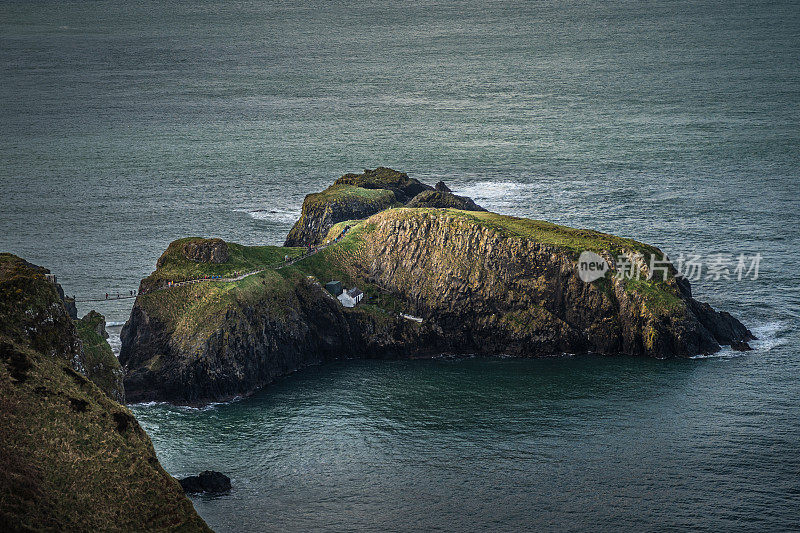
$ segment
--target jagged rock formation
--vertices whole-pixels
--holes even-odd
[[[363,174],[346,174],[334,182],[332,186],[322,192],[307,195],[304,201],[300,217],[288,234],[284,246],[312,246],[324,242],[333,226],[346,221],[363,219],[391,207],[417,207],[450,208],[480,211],[485,210],[467,197],[454,195],[443,181],[438,182],[435,189],[403,173],[386,167],[379,167],[374,170],[366,169]]]
[[[411,178],[405,173],[401,172],[385,167],[379,167],[373,170],[365,169],[363,174],[359,174],[349,173],[344,175],[335,182],[333,186],[341,186],[348,185],[366,189],[376,189],[389,190],[394,193],[397,202],[405,203],[424,190],[430,190],[431,187],[422,183],[415,179]]]
[[[76,331],[82,342],[82,359],[84,374],[111,398],[117,402],[124,403],[125,399],[123,381],[123,370],[107,341],[108,335],[105,329],[105,316],[92,310],[80,320],[76,322]]]
[[[422,191],[410,201],[406,206],[412,208],[449,208],[470,211],[485,211],[485,209],[476,204],[473,200],[467,197],[456,195],[450,192],[437,190]]]
[[[223,263],[229,260],[229,253],[227,243],[221,239],[214,238],[212,239],[199,239],[186,242],[183,246],[183,252],[187,259],[197,262],[206,263]]]
[[[162,530],[209,531],[176,481],[161,468],[150,441],[128,409],[112,400],[82,373],[82,343],[54,284],[45,278],[46,271],[10,254],[0,254],[0,428],[0,531],[143,531]]]
[[[288,234],[284,246],[309,246],[321,243],[332,226],[340,222],[365,218],[390,207],[401,205],[429,187],[403,173],[383,167],[372,170],[366,169],[363,174],[346,174],[334,182],[332,186],[324,191],[307,195],[304,201],[300,218]]]
[[[60,284],[56,283],[55,284],[56,289],[60,298],[63,302],[69,316],[72,320],[77,320],[77,308],[75,298],[66,296]]]
[[[675,280],[673,269],[666,280],[646,279],[648,259],[659,250],[641,243],[605,234],[484,212],[443,209],[404,208],[385,210],[354,226],[341,241],[287,269],[265,272],[234,288],[199,284],[166,291],[146,293],[138,299],[123,330],[121,359],[126,368],[126,390],[133,400],[159,399],[182,403],[201,403],[248,393],[291,371],[332,359],[360,357],[413,357],[445,352],[513,355],[523,357],[585,352],[663,357],[684,357],[718,350],[721,343],[744,348],[753,335],[736,319],[693,300],[687,282]],[[608,275],[591,283],[582,282],[576,271],[576,259],[582,250],[594,250],[613,265]],[[368,301],[346,310],[324,290],[322,283],[338,278],[348,286],[357,285],[367,293]],[[636,260],[642,279],[617,279],[614,261],[621,253]],[[141,283],[145,288],[166,278],[159,269]],[[174,253],[168,271],[180,272],[185,263]],[[424,318],[421,324],[401,318],[401,311]],[[331,234],[340,231],[341,223],[329,229]],[[276,248],[273,253],[280,256],[286,249]]]

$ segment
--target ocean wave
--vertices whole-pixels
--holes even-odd
[[[787,342],[786,337],[782,334],[788,329],[785,322],[781,321],[774,321],[756,326],[752,328],[752,332],[758,339],[749,343],[754,350],[759,350],[768,351]]]
[[[106,327],[114,327],[123,326],[125,323],[125,321],[109,321],[107,322],[106,323]]]
[[[752,327],[751,330],[758,340],[748,342],[752,349],[757,352],[762,352],[769,351],[778,346],[785,344],[788,340],[781,334],[787,330],[785,322],[779,321],[774,321]],[[725,359],[733,358],[746,355],[750,352],[743,352],[734,350],[729,346],[723,346],[720,351],[712,354],[692,356],[692,359],[720,358]]]
[[[234,209],[234,212],[246,213],[252,218],[256,220],[283,223],[292,223],[296,221],[299,216],[300,208],[282,209],[271,208],[269,209]]]
[[[112,350],[113,354],[117,357],[119,357],[121,349],[121,339],[120,332],[112,330],[108,332],[109,334],[107,341]]]
[[[244,397],[237,395],[230,400],[217,402],[212,402],[199,407],[173,404],[165,401],[152,401],[140,402],[128,404],[129,407],[141,408],[164,407],[174,410],[189,412],[201,412],[215,409],[221,406],[232,404],[241,401]]]
[[[690,357],[690,359],[731,359],[743,356],[747,354],[748,352],[737,351],[732,349],[730,346],[722,346],[720,350],[714,353],[710,354],[700,354]]]
[[[520,208],[530,204],[530,200],[535,196],[540,186],[534,183],[522,183],[506,181],[484,181],[460,187],[455,185],[453,189],[455,194],[467,196],[483,207],[492,211],[503,212],[515,212]]]

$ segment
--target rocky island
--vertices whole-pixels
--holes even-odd
[[[307,366],[338,359],[423,357],[444,353],[531,357],[575,353],[622,354],[660,358],[683,357],[715,352],[724,344],[745,350],[753,336],[736,318],[693,299],[689,283],[670,266],[665,277],[649,276],[650,257],[662,255],[656,247],[612,235],[487,212],[468,198],[456,196],[442,183],[435,189],[392,169],[380,168],[359,174],[346,174],[325,191],[307,196],[299,219],[287,237],[286,246],[247,247],[214,239],[191,238],[174,241],[157,261],[157,269],[140,283],[140,295],[122,332],[121,361],[125,368],[125,387],[128,401],[162,400],[193,405],[246,395],[282,376]],[[577,258],[582,251],[593,251],[608,261],[610,271],[591,283],[582,282],[576,271]],[[366,300],[352,308],[343,307],[323,286],[332,279],[365,292]],[[615,257],[629,257],[639,272],[629,279],[616,276]]]
[[[179,483],[160,466],[151,442],[129,410],[118,402],[124,395],[121,385],[122,371],[106,340],[103,316],[93,312],[76,322],[73,302],[64,300],[63,291],[46,270],[5,252],[0,255],[0,438],[0,531],[210,531],[184,494]]]

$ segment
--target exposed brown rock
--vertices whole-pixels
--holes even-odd
[[[229,255],[227,243],[221,239],[215,238],[209,239],[202,239],[195,241],[189,242],[184,245],[183,252],[186,258],[195,262],[210,263],[223,263],[228,261]]]

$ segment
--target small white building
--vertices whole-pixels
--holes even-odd
[[[358,304],[362,300],[364,295],[362,291],[356,287],[352,288],[353,289],[346,290],[339,294],[337,298],[342,304],[345,307],[351,308]]]

